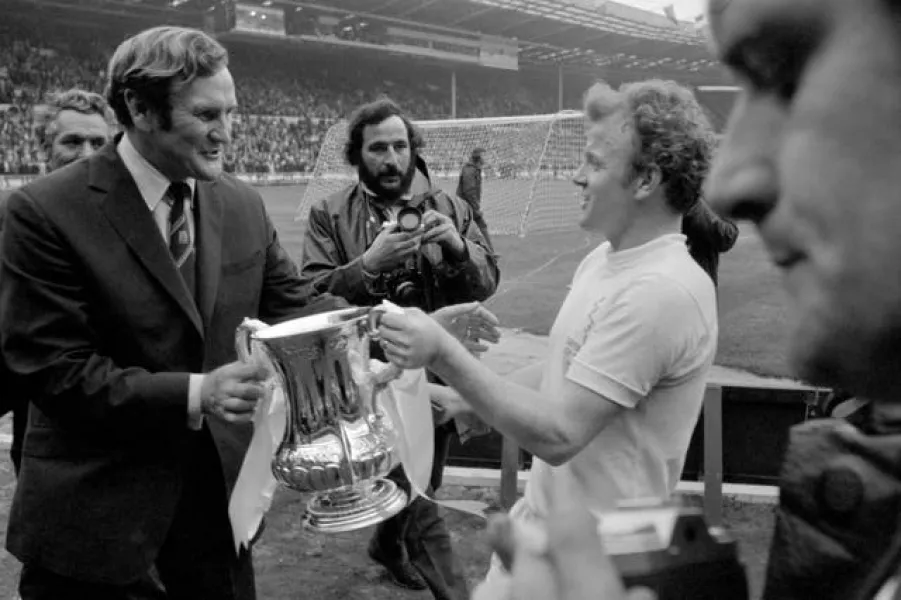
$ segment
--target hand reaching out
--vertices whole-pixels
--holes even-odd
[[[499,323],[497,317],[478,302],[471,302],[448,306],[431,313],[432,317],[474,354],[478,355],[488,350],[488,346],[482,342],[496,343],[500,340]]]
[[[505,515],[495,516],[489,524],[490,544],[512,576],[510,595],[511,600],[655,600],[655,594],[645,588],[636,588],[625,591],[620,577],[603,549],[596,519],[559,485],[550,495],[547,521],[530,523],[515,522]],[[495,600],[487,595],[493,592],[486,584],[475,589],[472,600]]]

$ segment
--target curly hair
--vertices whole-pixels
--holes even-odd
[[[636,142],[632,163],[632,177],[655,165],[659,169],[667,203],[675,211],[684,215],[702,196],[702,184],[708,172],[717,142],[714,130],[708,117],[691,90],[673,81],[648,80],[622,84],[616,92],[602,81],[594,85],[585,94],[585,112],[590,122],[596,122],[618,110],[628,110]]]
[[[60,112],[68,110],[87,115],[98,114],[110,125],[114,120],[112,112],[104,98],[99,94],[75,88],[61,92],[47,95],[46,110],[41,117],[39,129],[42,144],[45,148],[51,145],[57,129],[56,119]]]
[[[153,111],[160,116],[163,130],[171,129],[171,97],[180,89],[197,78],[212,76],[228,65],[228,53],[222,45],[204,32],[194,29],[170,26],[160,26],[143,31],[122,42],[111,57],[107,71],[108,77],[106,92],[107,99],[121,125],[128,130],[134,125],[125,98],[125,92],[131,90]]]
[[[397,104],[386,95],[374,101],[363,105],[356,109],[349,119],[347,139],[344,149],[344,158],[351,167],[358,167],[361,161],[364,129],[368,126],[378,124],[393,116],[399,116],[404,123],[408,134],[411,154],[415,156],[426,145],[420,132]]]

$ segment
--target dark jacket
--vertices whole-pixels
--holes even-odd
[[[901,557],[899,510],[901,506],[901,477],[897,468],[901,454],[901,415],[895,404],[870,402],[847,419],[814,419],[792,427],[780,475],[779,501],[766,573],[763,600],[789,600],[812,598],[826,600],[871,599],[889,576],[897,575]]]
[[[22,405],[21,398],[11,388],[11,379],[6,368],[6,364],[0,356],[0,417]],[[8,190],[0,190],[0,235],[2,233],[6,210],[7,203],[12,191]]]
[[[363,278],[362,256],[376,238],[386,217],[377,201],[364,192],[358,183],[342,191],[317,201],[311,208],[304,240],[300,275],[319,293],[327,292],[339,296],[356,305],[376,305],[385,298],[392,299],[393,273],[369,282]],[[463,302],[485,300],[495,292],[499,276],[497,263],[478,227],[474,224],[472,211],[466,203],[432,186],[428,192],[413,197],[424,210],[433,209],[450,217],[463,237],[467,248],[466,256],[459,263],[445,257],[437,244],[424,245],[418,259],[426,301],[418,307],[428,311]],[[424,162],[419,169],[428,177]]]
[[[481,212],[482,168],[471,162],[467,162],[461,170],[458,181],[458,186],[456,191],[456,195],[466,201],[475,213]]]
[[[699,200],[691,210],[682,217],[682,232],[686,237],[687,246],[692,257],[708,274],[716,285],[718,281],[718,271],[719,255],[731,249],[735,243],[739,233],[736,225],[716,215],[703,200]]]
[[[229,425],[218,419],[207,419],[199,437],[187,427],[189,373],[203,373],[235,360],[235,329],[245,316],[273,322],[347,304],[337,298],[325,298],[314,307],[291,259],[282,247],[257,190],[225,174],[217,181],[196,183],[197,296],[192,298],[144,201],[112,142],[89,158],[64,167],[14,192],[8,203],[0,264],[0,326],[3,356],[31,402],[22,467],[9,518],[7,546],[14,556],[65,576],[120,585],[145,575],[167,536],[177,535],[175,516],[189,466],[201,461],[208,473],[220,472],[222,505],[205,507],[205,512],[224,510],[252,433],[252,426]],[[204,453],[188,452],[202,442]]]

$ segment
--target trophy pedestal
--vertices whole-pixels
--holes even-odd
[[[407,494],[392,481],[387,479],[376,479],[359,483],[355,487],[318,494],[309,502],[304,518],[306,526],[317,532],[328,533],[336,533],[347,532],[377,524],[395,515],[406,506],[408,499]]]

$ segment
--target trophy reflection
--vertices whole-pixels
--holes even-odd
[[[272,472],[279,482],[292,490],[313,494],[307,505],[306,522],[312,529],[324,532],[345,532],[376,524],[398,513],[407,503],[407,494],[385,476],[398,464],[395,449],[399,433],[379,402],[389,383],[401,374],[397,368],[388,366],[377,372],[370,368],[369,348],[382,309],[352,308],[292,320],[271,326],[247,318],[236,331],[238,355],[245,361],[264,362],[274,372],[276,385],[283,389],[287,413],[286,429],[272,463]]]

